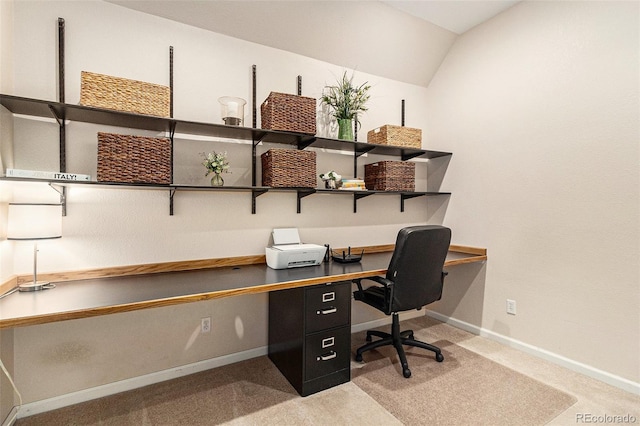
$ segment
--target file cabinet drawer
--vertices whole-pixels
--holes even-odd
[[[306,336],[305,349],[305,363],[306,367],[305,376],[305,380],[310,380],[336,372],[350,367],[350,326],[346,326],[328,331],[323,331]]]
[[[307,289],[305,308],[306,332],[311,333],[322,330],[341,326],[349,324],[350,318],[350,309],[351,287],[350,282],[342,282],[337,284],[324,285]]]

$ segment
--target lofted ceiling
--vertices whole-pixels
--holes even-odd
[[[472,1],[452,0],[415,0],[411,1],[395,0],[382,0],[382,2],[392,7],[424,20],[430,22],[457,34],[461,34],[481,23],[491,18],[519,2],[521,0],[498,0],[486,1],[476,0]]]
[[[344,1],[310,0],[250,0],[246,1],[204,0],[104,0],[116,5],[237,38],[306,56],[345,67],[416,85],[427,86],[458,35],[498,14],[519,1],[513,0],[480,0],[470,1],[448,0],[421,1],[369,0]]]

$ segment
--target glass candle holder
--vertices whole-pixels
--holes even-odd
[[[246,101],[242,98],[227,96],[225,96],[218,99],[221,105],[221,111],[222,119],[226,125],[241,126],[244,120],[244,108]]]

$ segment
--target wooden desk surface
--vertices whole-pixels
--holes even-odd
[[[33,292],[15,292],[0,300],[0,328],[32,325],[118,313],[245,294],[254,294],[289,288],[346,280],[384,274],[391,258],[392,252],[366,253],[360,263],[346,264],[330,261],[317,266],[278,270],[274,270],[263,264],[256,264],[184,271],[158,273],[119,277],[73,280],[56,283],[56,289]],[[450,251],[445,266],[486,260],[486,256]]]

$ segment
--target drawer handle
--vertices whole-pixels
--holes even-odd
[[[319,314],[325,315],[332,314],[337,312],[337,308],[333,307],[331,308],[322,310],[318,310],[316,313],[317,315],[321,315]]]
[[[335,299],[335,292],[327,292],[329,293],[324,293],[322,296],[322,301],[323,303],[326,302],[334,301]]]
[[[337,357],[337,353],[335,351],[331,351],[330,353],[325,355],[321,355],[316,358],[317,361],[327,361],[333,359]]]
[[[334,337],[330,337],[322,340],[322,348],[325,348],[333,346],[335,344],[335,340]]]

